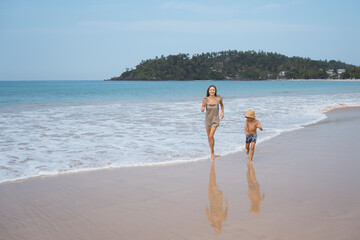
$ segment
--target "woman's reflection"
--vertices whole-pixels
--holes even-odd
[[[250,212],[254,215],[257,215],[260,211],[260,203],[264,200],[265,196],[265,194],[260,195],[260,186],[256,178],[255,172],[252,164],[248,163],[247,162],[248,169],[247,173],[248,191],[248,197],[251,203],[251,208]]]
[[[210,222],[216,233],[221,233],[222,225],[222,221],[226,221],[227,217],[228,207],[228,201],[229,200],[225,199],[225,211],[224,209],[223,198],[223,194],[222,192],[216,184],[215,164],[215,160],[211,160],[211,166],[210,177],[209,182],[208,195],[210,206],[210,211],[208,206],[207,208],[206,206],[206,213],[208,217],[208,221]]]

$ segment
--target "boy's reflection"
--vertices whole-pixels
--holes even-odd
[[[264,200],[265,196],[265,194],[260,195],[260,186],[256,179],[255,172],[252,164],[249,163],[247,164],[248,168],[247,174],[248,190],[248,196],[251,203],[251,208],[250,212],[254,215],[257,215],[260,211],[260,203]]]
[[[222,221],[226,221],[227,217],[228,207],[228,201],[229,200],[225,199],[225,209],[224,211],[223,198],[223,194],[216,184],[215,163],[214,159],[211,162],[211,166],[210,177],[209,182],[208,195],[210,206],[210,211],[208,206],[207,208],[206,206],[206,213],[208,217],[208,221],[209,221],[216,232],[217,233],[221,233],[222,225]]]

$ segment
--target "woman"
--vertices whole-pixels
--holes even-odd
[[[224,107],[222,99],[222,97],[217,95],[217,90],[215,86],[211,84],[207,90],[206,97],[207,95],[207,97],[203,99],[201,111],[204,112],[204,111],[206,107],[206,113],[205,124],[209,142],[211,153],[211,159],[215,158],[213,157],[219,157],[214,155],[214,147],[215,143],[214,136],[216,130],[219,125],[220,120],[219,117],[219,105],[220,103],[222,112],[221,110],[220,118],[223,119],[224,115]]]

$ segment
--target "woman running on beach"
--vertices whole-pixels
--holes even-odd
[[[203,113],[206,107],[206,111],[205,124],[209,142],[211,153],[211,160],[215,157],[219,157],[219,155],[214,156],[214,147],[215,143],[214,136],[216,130],[219,125],[220,120],[219,117],[219,103],[221,106],[221,111],[220,118],[223,119],[224,115],[224,107],[222,99],[222,96],[218,96],[216,87],[214,85],[210,85],[208,89],[207,90],[206,96],[203,100],[201,110]]]

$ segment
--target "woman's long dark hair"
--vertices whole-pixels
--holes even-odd
[[[215,96],[217,96],[217,89],[215,85],[210,85],[207,90],[207,92],[206,96],[209,97],[210,96],[209,91],[210,88],[213,87],[215,88]]]

